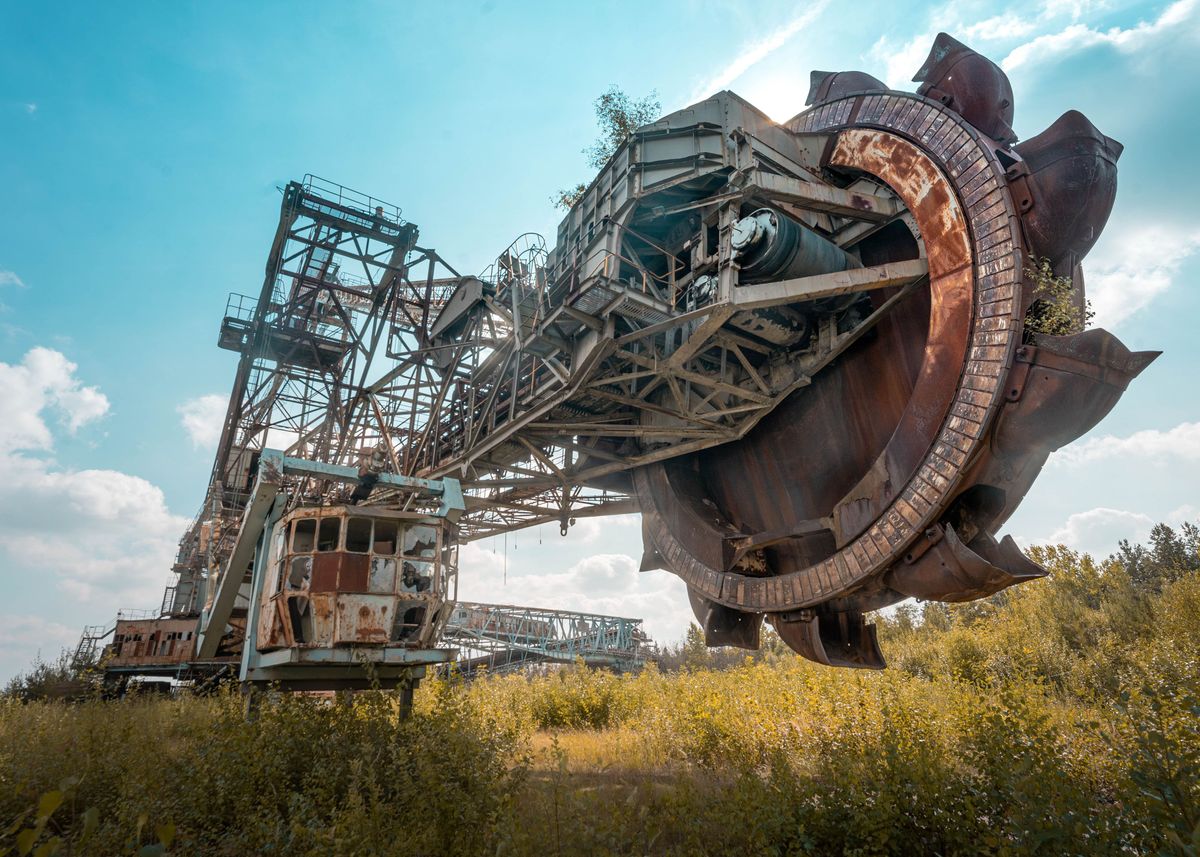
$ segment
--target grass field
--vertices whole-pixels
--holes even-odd
[[[279,698],[246,723],[238,696],[65,704],[9,701],[0,706],[0,846],[47,854],[769,854],[1195,854],[1200,840],[1200,634],[1200,576],[1190,572],[1141,583],[1117,564],[1103,568],[1065,551],[1049,551],[1052,577],[975,606],[899,613],[881,629],[894,668],[882,673],[834,671],[804,662],[772,645],[755,659],[717,670],[703,649],[676,651],[681,670],[621,676],[579,669],[536,677],[495,677],[466,685],[429,681],[419,690],[414,717],[399,722],[396,700],[380,692],[334,701]]]

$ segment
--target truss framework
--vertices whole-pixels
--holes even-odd
[[[748,209],[773,205],[852,254],[855,243],[908,215],[891,189],[863,177],[822,175],[782,151],[778,126],[729,93],[722,93],[722,122],[666,120],[640,130],[602,172],[561,227],[558,246],[548,254],[541,236],[522,234],[480,276],[463,276],[419,241],[418,230],[392,206],[310,176],[287,187],[260,294],[230,298],[218,344],[241,355],[205,503],[181,543],[172,613],[197,612],[202,580],[223,571],[260,451],[269,445],[306,459],[423,477],[454,476],[462,481],[468,508],[459,528],[467,540],[557,521],[563,534],[578,517],[638,511],[628,474],[632,468],[740,439],[785,398],[806,385],[928,277],[924,258],[756,284],[742,283],[731,228]],[[335,501],[340,489],[311,480],[292,493],[298,502]],[[412,498],[382,487],[361,498],[370,503],[412,503]],[[663,159],[658,150],[690,140],[692,156]],[[705,141],[713,137],[737,141],[714,155]],[[666,178],[654,170],[669,163]]]

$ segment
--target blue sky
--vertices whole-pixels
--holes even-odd
[[[1165,351],[1094,433],[1055,457],[1007,529],[1025,543],[1054,540],[1106,555],[1120,537],[1144,538],[1152,521],[1200,518],[1200,398],[1197,394],[1200,238],[1196,170],[1189,157],[1200,129],[1200,1],[1013,3],[1002,17],[992,3],[462,3],[22,3],[0,0],[0,563],[0,679],[73,641],[83,624],[106,621],[118,607],[154,607],[166,581],[176,540],[201,499],[211,462],[213,428],[232,380],[235,356],[214,346],[227,293],[256,291],[278,212],[278,186],[309,171],[397,203],[430,245],[463,272],[479,271],[520,231],[553,235],[558,215],[548,201],[554,190],[590,177],[581,150],[595,135],[591,101],[612,83],[637,96],[656,89],[666,112],[728,87],[783,121],[802,109],[810,70],[862,69],[903,89],[942,29],[1002,62],[1014,82],[1017,132],[1028,138],[1073,107],[1124,144],[1117,204],[1104,236],[1085,265],[1097,320],[1132,347]],[[681,584],[665,572],[636,573],[641,537],[635,519],[581,523],[567,540],[548,528],[470,547],[463,553],[463,597],[584,608],[645,617],[656,638],[678,638],[689,618]]]

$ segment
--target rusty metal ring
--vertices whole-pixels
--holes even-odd
[[[963,477],[964,466],[981,446],[987,428],[1004,400],[1002,380],[1011,366],[1020,337],[1022,251],[1017,217],[993,143],[954,113],[935,102],[908,93],[889,92],[851,95],[819,106],[798,116],[787,126],[793,133],[838,134],[832,159],[847,166],[856,166],[852,142],[867,128],[887,133],[875,138],[906,141],[935,167],[965,215],[961,227],[969,233],[969,260],[961,267],[951,258],[943,260],[937,273],[952,279],[957,273],[961,289],[969,290],[970,336],[952,396],[937,418],[937,428],[911,476],[876,518],[830,557],[805,569],[772,577],[754,577],[717,570],[691,556],[681,543],[657,545],[666,558],[697,590],[718,603],[749,612],[783,612],[817,604],[841,594],[890,566],[942,512]],[[859,165],[867,172],[886,171],[877,158],[865,158]]]

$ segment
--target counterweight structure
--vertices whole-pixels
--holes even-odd
[[[1028,142],[1015,142],[1012,88],[997,65],[942,33],[916,77],[918,93],[893,91],[864,72],[813,73],[807,109],[782,125],[727,91],[639,128],[615,153],[564,218],[551,251],[537,235],[523,234],[479,276],[461,275],[428,249],[397,209],[311,178],[288,186],[261,291],[230,303],[219,342],[241,356],[205,505],[182,541],[169,615],[205,614],[201,657],[236,641],[251,598],[240,556],[231,564],[261,452],[270,445],[290,456],[357,470],[349,487],[309,478],[291,489],[304,503],[407,509],[413,499],[383,477],[460,481],[466,509],[453,527],[459,541],[555,521],[564,535],[577,517],[641,511],[647,569],[664,568],[682,577],[709,644],[756,647],[764,619],[799,653],[826,665],[879,668],[885,662],[864,614],[907,597],[951,601],[976,599],[1045,573],[998,533],[1052,452],[1095,426],[1157,352],[1132,353],[1104,330],[1042,329],[1051,296],[1032,272],[1043,264],[1069,282],[1078,321],[1085,305],[1081,261],[1099,236],[1113,204],[1120,147],[1073,110]],[[238,590],[228,614],[211,612],[215,592]]]

